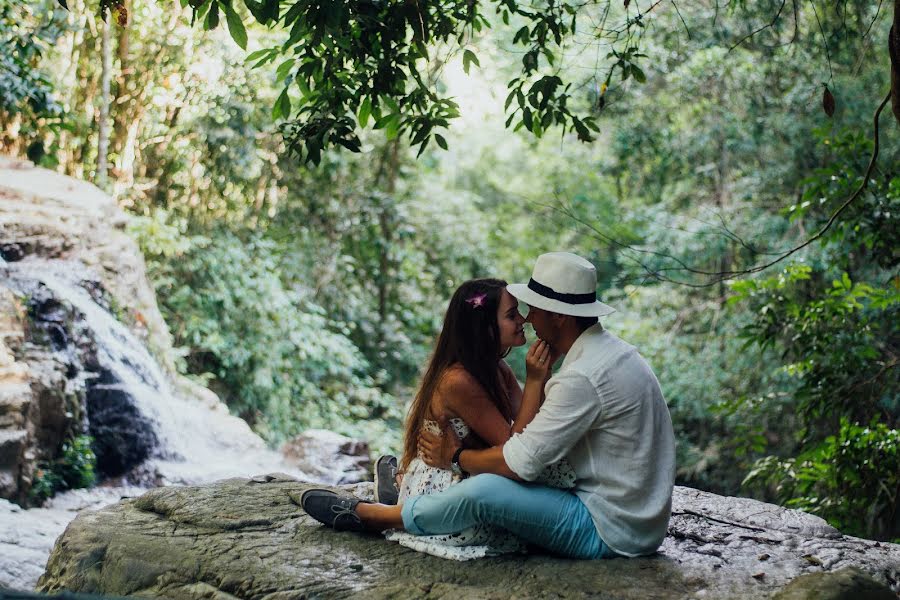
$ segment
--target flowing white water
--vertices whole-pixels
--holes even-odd
[[[305,479],[305,475],[285,465],[280,455],[267,449],[262,441],[242,419],[229,415],[223,405],[212,407],[195,399],[181,397],[174,389],[165,373],[135,335],[95,301],[79,283],[78,267],[57,261],[27,260],[9,265],[14,276],[41,282],[58,301],[68,304],[84,315],[83,323],[89,328],[97,346],[98,362],[111,372],[133,398],[138,411],[152,422],[159,441],[158,447],[144,466],[151,468],[163,483],[188,484],[205,482],[232,476],[251,476],[274,471],[288,472]]]

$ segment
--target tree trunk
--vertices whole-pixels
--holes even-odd
[[[376,281],[378,296],[378,309],[379,321],[377,335],[379,348],[385,342],[385,323],[390,307],[390,297],[393,263],[391,256],[391,247],[393,242],[395,223],[393,212],[396,191],[400,168],[400,148],[399,137],[387,143],[380,170],[376,178],[376,185],[383,182],[383,190],[391,199],[386,205],[383,200],[379,210],[379,226],[382,240],[379,256],[379,273]]]
[[[109,145],[109,120],[110,98],[111,64],[111,51],[110,34],[112,16],[108,14],[106,20],[102,22],[102,41],[101,50],[102,56],[100,104],[98,121],[98,146],[97,165],[95,177],[95,183],[102,188],[106,187],[108,164],[107,158]]]

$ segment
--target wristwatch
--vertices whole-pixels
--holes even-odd
[[[460,456],[464,448],[460,446],[455,452],[451,460],[451,471],[456,475],[463,477],[467,477],[468,473],[464,470],[462,468],[459,462]]]

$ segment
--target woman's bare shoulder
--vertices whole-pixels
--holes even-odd
[[[444,373],[438,386],[441,393],[450,395],[458,393],[465,394],[483,391],[482,387],[475,378],[462,365],[456,364],[448,368]]]

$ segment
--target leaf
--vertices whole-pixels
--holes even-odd
[[[230,35],[233,39],[242,49],[246,50],[248,38],[246,30],[240,17],[228,2],[222,4],[226,16],[226,20]]]
[[[430,137],[426,137],[422,143],[416,156],[416,158],[419,158],[424,151],[428,144],[430,140]]]
[[[213,2],[210,6],[209,11],[204,22],[204,28],[207,30],[212,30],[218,27],[219,21],[219,6],[217,2]]]
[[[824,111],[828,117],[833,117],[835,110],[835,99],[827,85],[825,85],[824,89],[822,102]]]
[[[480,63],[476,55],[470,49],[466,49],[463,54],[463,64],[464,72],[468,75],[470,66],[473,63],[480,68]]]
[[[385,131],[386,139],[389,141],[394,139],[399,135],[400,118],[399,114],[393,114],[388,117],[389,120],[386,124]]]
[[[518,30],[513,39],[513,44],[517,43],[521,40],[523,44],[527,43],[529,36],[529,29],[527,26],[523,26]]]
[[[245,4],[258,23],[267,24],[278,20],[279,12],[279,0],[244,0]]]
[[[265,48],[253,52],[248,55],[245,60],[246,63],[252,62],[260,58],[264,57],[268,57],[270,50],[271,49]]]
[[[274,105],[272,111],[272,115],[273,119],[284,118],[289,118],[291,107],[290,99],[288,95],[288,90],[286,87],[279,96]]]
[[[280,7],[280,0],[264,0],[265,14],[267,22],[274,22],[278,21],[279,17]]]
[[[435,140],[439,147],[443,149],[444,150],[448,150],[448,145],[445,139],[442,135],[438,134],[434,135]]]
[[[646,83],[646,76],[642,70],[636,65],[632,63],[631,68],[632,74],[636,81],[640,83]]]
[[[506,102],[505,100],[504,110],[508,110],[515,96],[515,90],[512,90],[507,97]]]
[[[363,100],[360,106],[358,113],[358,122],[361,127],[366,127],[371,113],[371,100],[369,96],[366,96]]]
[[[532,114],[530,109],[526,107],[523,110],[523,116],[522,121],[525,127],[531,132],[533,124],[532,119]]]
[[[68,10],[69,10],[68,6],[67,5],[67,0],[57,0],[60,6],[65,9]]]
[[[289,58],[281,63],[276,69],[276,81],[280,82],[284,80],[288,75],[290,71],[294,64],[294,58]]]
[[[426,139],[429,135],[432,127],[427,124],[423,124],[416,132],[411,139],[411,145],[415,145],[421,142]]]

